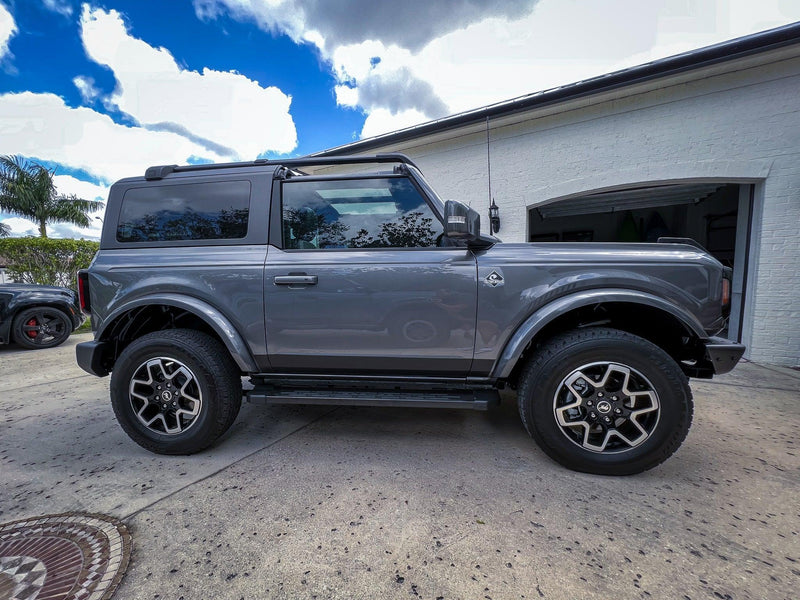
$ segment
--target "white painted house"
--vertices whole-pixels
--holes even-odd
[[[412,157],[442,197],[462,200],[481,212],[484,225],[488,222],[488,154],[490,158],[492,193],[500,209],[501,239],[514,242],[583,240],[606,241],[654,240],[660,235],[693,237],[734,269],[734,303],[728,336],[744,342],[753,361],[800,367],[800,80],[800,22],[551,90],[543,91],[374,138],[366,139],[320,153],[330,155],[401,151]]]

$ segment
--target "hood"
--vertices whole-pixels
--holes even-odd
[[[0,294],[9,294],[18,296],[37,297],[56,297],[68,299],[71,303],[77,303],[77,293],[70,289],[62,287],[33,284],[26,284],[10,283],[8,284],[0,284]]]
[[[33,292],[64,293],[72,296],[74,292],[68,288],[35,284],[9,283],[4,284],[0,284],[0,291],[13,292]]]

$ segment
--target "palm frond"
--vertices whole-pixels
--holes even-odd
[[[88,227],[91,221],[88,214],[99,210],[103,207],[103,203],[81,199],[74,196],[62,196],[55,198],[54,202],[49,208],[49,216],[51,220],[61,222],[68,222],[83,227]]]
[[[103,208],[103,203],[86,200],[73,196],[58,195],[53,180],[54,172],[37,163],[26,161],[22,156],[0,156],[0,210],[32,220],[39,224],[41,236],[46,237],[46,223],[51,222],[67,222],[86,228],[90,223],[89,214]]]

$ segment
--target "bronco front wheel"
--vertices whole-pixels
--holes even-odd
[[[692,418],[693,405],[687,378],[673,359],[658,347],[643,338],[621,331],[603,328],[588,328],[563,334],[552,339],[534,354],[522,374],[518,394],[520,414],[527,430],[546,453],[561,464],[575,470],[597,474],[624,475],[638,473],[658,465],[674,453],[686,437]]]

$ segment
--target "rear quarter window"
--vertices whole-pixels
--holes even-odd
[[[241,239],[247,236],[249,218],[251,189],[249,181],[212,182],[141,187],[128,189],[125,193],[121,205],[116,234],[116,241],[126,243],[136,242]]]

